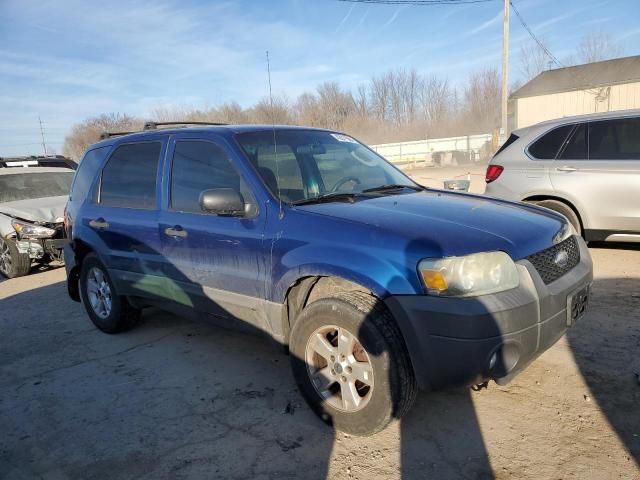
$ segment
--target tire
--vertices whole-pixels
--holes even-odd
[[[578,233],[582,235],[582,229],[579,217],[578,216],[571,207],[564,203],[556,200],[542,200],[544,201],[534,202],[539,206],[544,207],[552,210],[565,216],[573,226]]]
[[[348,292],[334,297],[317,300],[306,307],[300,314],[292,330],[289,348],[294,377],[303,395],[314,412],[326,423],[343,432],[361,436],[371,435],[385,428],[393,418],[402,418],[415,402],[417,386],[403,338],[391,314],[380,300],[363,292]],[[340,329],[340,338],[349,333],[356,339],[355,347],[345,350],[353,353],[345,360],[340,358],[340,345],[347,345],[338,341],[334,327]],[[318,337],[324,338],[333,349],[328,351],[335,353],[336,361],[331,366],[331,356],[326,350],[324,356],[314,353],[310,354]],[[371,385],[354,380],[357,371],[364,372],[362,365],[368,362],[372,375],[365,380]],[[349,400],[356,397],[359,406]],[[346,387],[346,400],[342,393]],[[312,374],[317,381],[312,381]]]
[[[82,263],[79,283],[81,300],[91,320],[97,328],[106,333],[113,334],[128,330],[137,324],[141,315],[141,311],[131,306],[126,297],[118,296],[106,269],[95,254],[87,254]]]
[[[4,239],[0,237],[0,273],[8,278],[14,278],[28,275],[31,269],[31,260],[28,254],[19,252],[17,247],[14,241],[10,239]]]

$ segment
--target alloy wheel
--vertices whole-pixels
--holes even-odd
[[[316,391],[324,400],[328,404],[338,410],[352,413],[365,407],[372,396],[374,384],[373,368],[368,354],[354,335],[345,328],[329,325],[317,329],[308,339],[305,351],[305,359],[309,377]]]
[[[11,253],[8,244],[0,237],[0,270],[4,275],[8,276],[11,270],[12,266],[12,262]]]
[[[110,315],[112,308],[112,293],[108,282],[103,271],[96,267],[92,267],[88,273],[86,284],[89,301],[93,310],[100,318],[105,319]]]

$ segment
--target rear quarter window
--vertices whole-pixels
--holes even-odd
[[[529,146],[528,151],[533,158],[543,160],[551,160],[555,159],[560,149],[563,145],[568,135],[573,128],[573,125],[565,125],[551,130],[535,141]]]
[[[110,150],[110,145],[90,150],[84,155],[77,169],[71,188],[70,200],[77,201],[84,201],[103,162]]]
[[[494,157],[501,153],[503,151],[516,141],[519,137],[518,135],[512,134],[509,137],[502,146],[498,149],[494,155]]]

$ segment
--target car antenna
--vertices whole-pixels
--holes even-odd
[[[282,219],[283,215],[282,203],[280,187],[280,181],[278,159],[277,147],[274,111],[271,80],[270,67],[269,51],[267,49],[266,54],[267,74],[268,78],[269,98],[270,103],[271,119],[273,135],[274,151],[276,171],[276,184],[278,196],[279,208],[279,218]]]

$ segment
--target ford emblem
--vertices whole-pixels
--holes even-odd
[[[555,264],[559,267],[563,268],[567,266],[569,259],[568,253],[566,251],[562,250],[556,253],[553,260]]]

